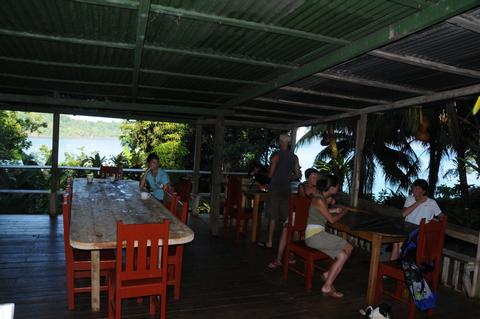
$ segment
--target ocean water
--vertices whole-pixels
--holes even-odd
[[[59,162],[65,161],[65,152],[76,154],[80,154],[80,148],[83,147],[83,151],[88,154],[95,152],[99,152],[100,156],[108,158],[117,155],[121,152],[121,144],[119,139],[111,138],[85,139],[83,138],[62,138],[59,143]],[[302,173],[308,168],[312,167],[316,156],[323,148],[320,144],[320,140],[314,140],[310,143],[296,148],[295,152],[299,158]],[[414,144],[414,149],[421,162],[421,172],[418,178],[428,178],[428,152],[419,144]],[[28,139],[32,142],[32,146],[26,151],[27,153],[38,152],[41,145],[45,145],[51,149],[51,138],[37,137],[31,137]],[[377,194],[383,189],[391,189],[390,185],[386,184],[384,174],[379,170],[376,175],[372,193]],[[445,184],[449,186],[454,186],[457,182],[457,178],[440,178],[438,185]],[[444,161],[440,171],[441,177],[449,168],[454,168],[454,164],[452,160]],[[467,177],[469,184],[480,185],[480,181],[475,174],[469,174]]]
[[[103,157],[104,155],[107,159],[120,153],[122,149],[121,144],[119,139],[111,138],[98,138],[94,139],[78,138],[62,138],[59,142],[59,162],[65,161],[65,153],[77,154],[81,154],[81,149],[83,146],[83,152],[90,155],[93,152],[98,152]],[[41,145],[45,145],[51,149],[52,147],[52,142],[51,138],[41,137],[29,137],[28,140],[32,142],[32,146],[28,149],[24,151],[29,154],[34,152],[38,152]]]

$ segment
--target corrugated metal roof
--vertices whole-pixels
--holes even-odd
[[[226,114],[226,118],[243,122],[277,123],[284,127],[286,123],[300,123],[371,106],[478,84],[479,77],[421,65],[364,54],[384,44],[383,52],[416,58],[453,67],[480,71],[480,1],[466,0],[460,2],[443,0],[429,1],[344,0],[318,1],[290,0],[224,0],[216,1],[152,0],[147,16],[139,15],[139,1],[115,0],[2,0],[0,7],[0,102],[7,103],[13,108],[35,106],[49,110],[47,102],[36,101],[35,96],[66,97],[80,101],[108,101],[109,105],[100,103],[95,110],[108,116],[142,117],[149,116],[191,120],[211,118],[213,109],[234,111]],[[115,109],[115,102],[131,103],[131,110]],[[433,25],[465,10],[471,10],[456,19]],[[408,34],[428,26],[432,27],[398,40],[399,35]],[[182,111],[177,114],[168,106],[178,106]],[[79,106],[78,112],[87,112],[87,106]],[[158,105],[158,113],[151,109],[151,104]],[[329,76],[313,75],[322,71]],[[146,25],[144,34],[141,27],[143,21]]]

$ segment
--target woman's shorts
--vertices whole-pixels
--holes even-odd
[[[315,249],[321,251],[329,256],[333,259],[337,257],[337,256],[344,248],[348,243],[345,239],[332,234],[325,231],[321,231],[313,236],[305,239],[305,242],[307,246]]]

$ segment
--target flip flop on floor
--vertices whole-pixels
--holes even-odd
[[[272,249],[272,246],[267,246],[267,243],[265,242],[256,242],[256,245],[263,248],[268,249]]]
[[[268,264],[267,268],[271,269],[269,270],[274,270],[282,266],[282,263],[280,261],[276,260],[274,260],[274,261],[269,264]]]
[[[332,286],[330,291],[328,292],[326,292],[322,291],[323,296],[326,296],[336,298],[341,298],[345,295],[343,293],[336,291],[336,289]]]

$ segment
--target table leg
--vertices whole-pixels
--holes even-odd
[[[253,203],[252,220],[252,231],[251,240],[252,242],[256,242],[257,240],[258,224],[259,216],[259,209],[260,199],[258,195],[256,195],[255,194]]]
[[[91,250],[91,261],[92,265],[91,270],[91,307],[93,312],[97,312],[100,311],[100,250]]]
[[[366,302],[367,305],[372,305],[374,301],[377,275],[380,256],[382,237],[380,234],[374,234],[372,239],[371,246],[371,256],[369,273],[367,293]]]

